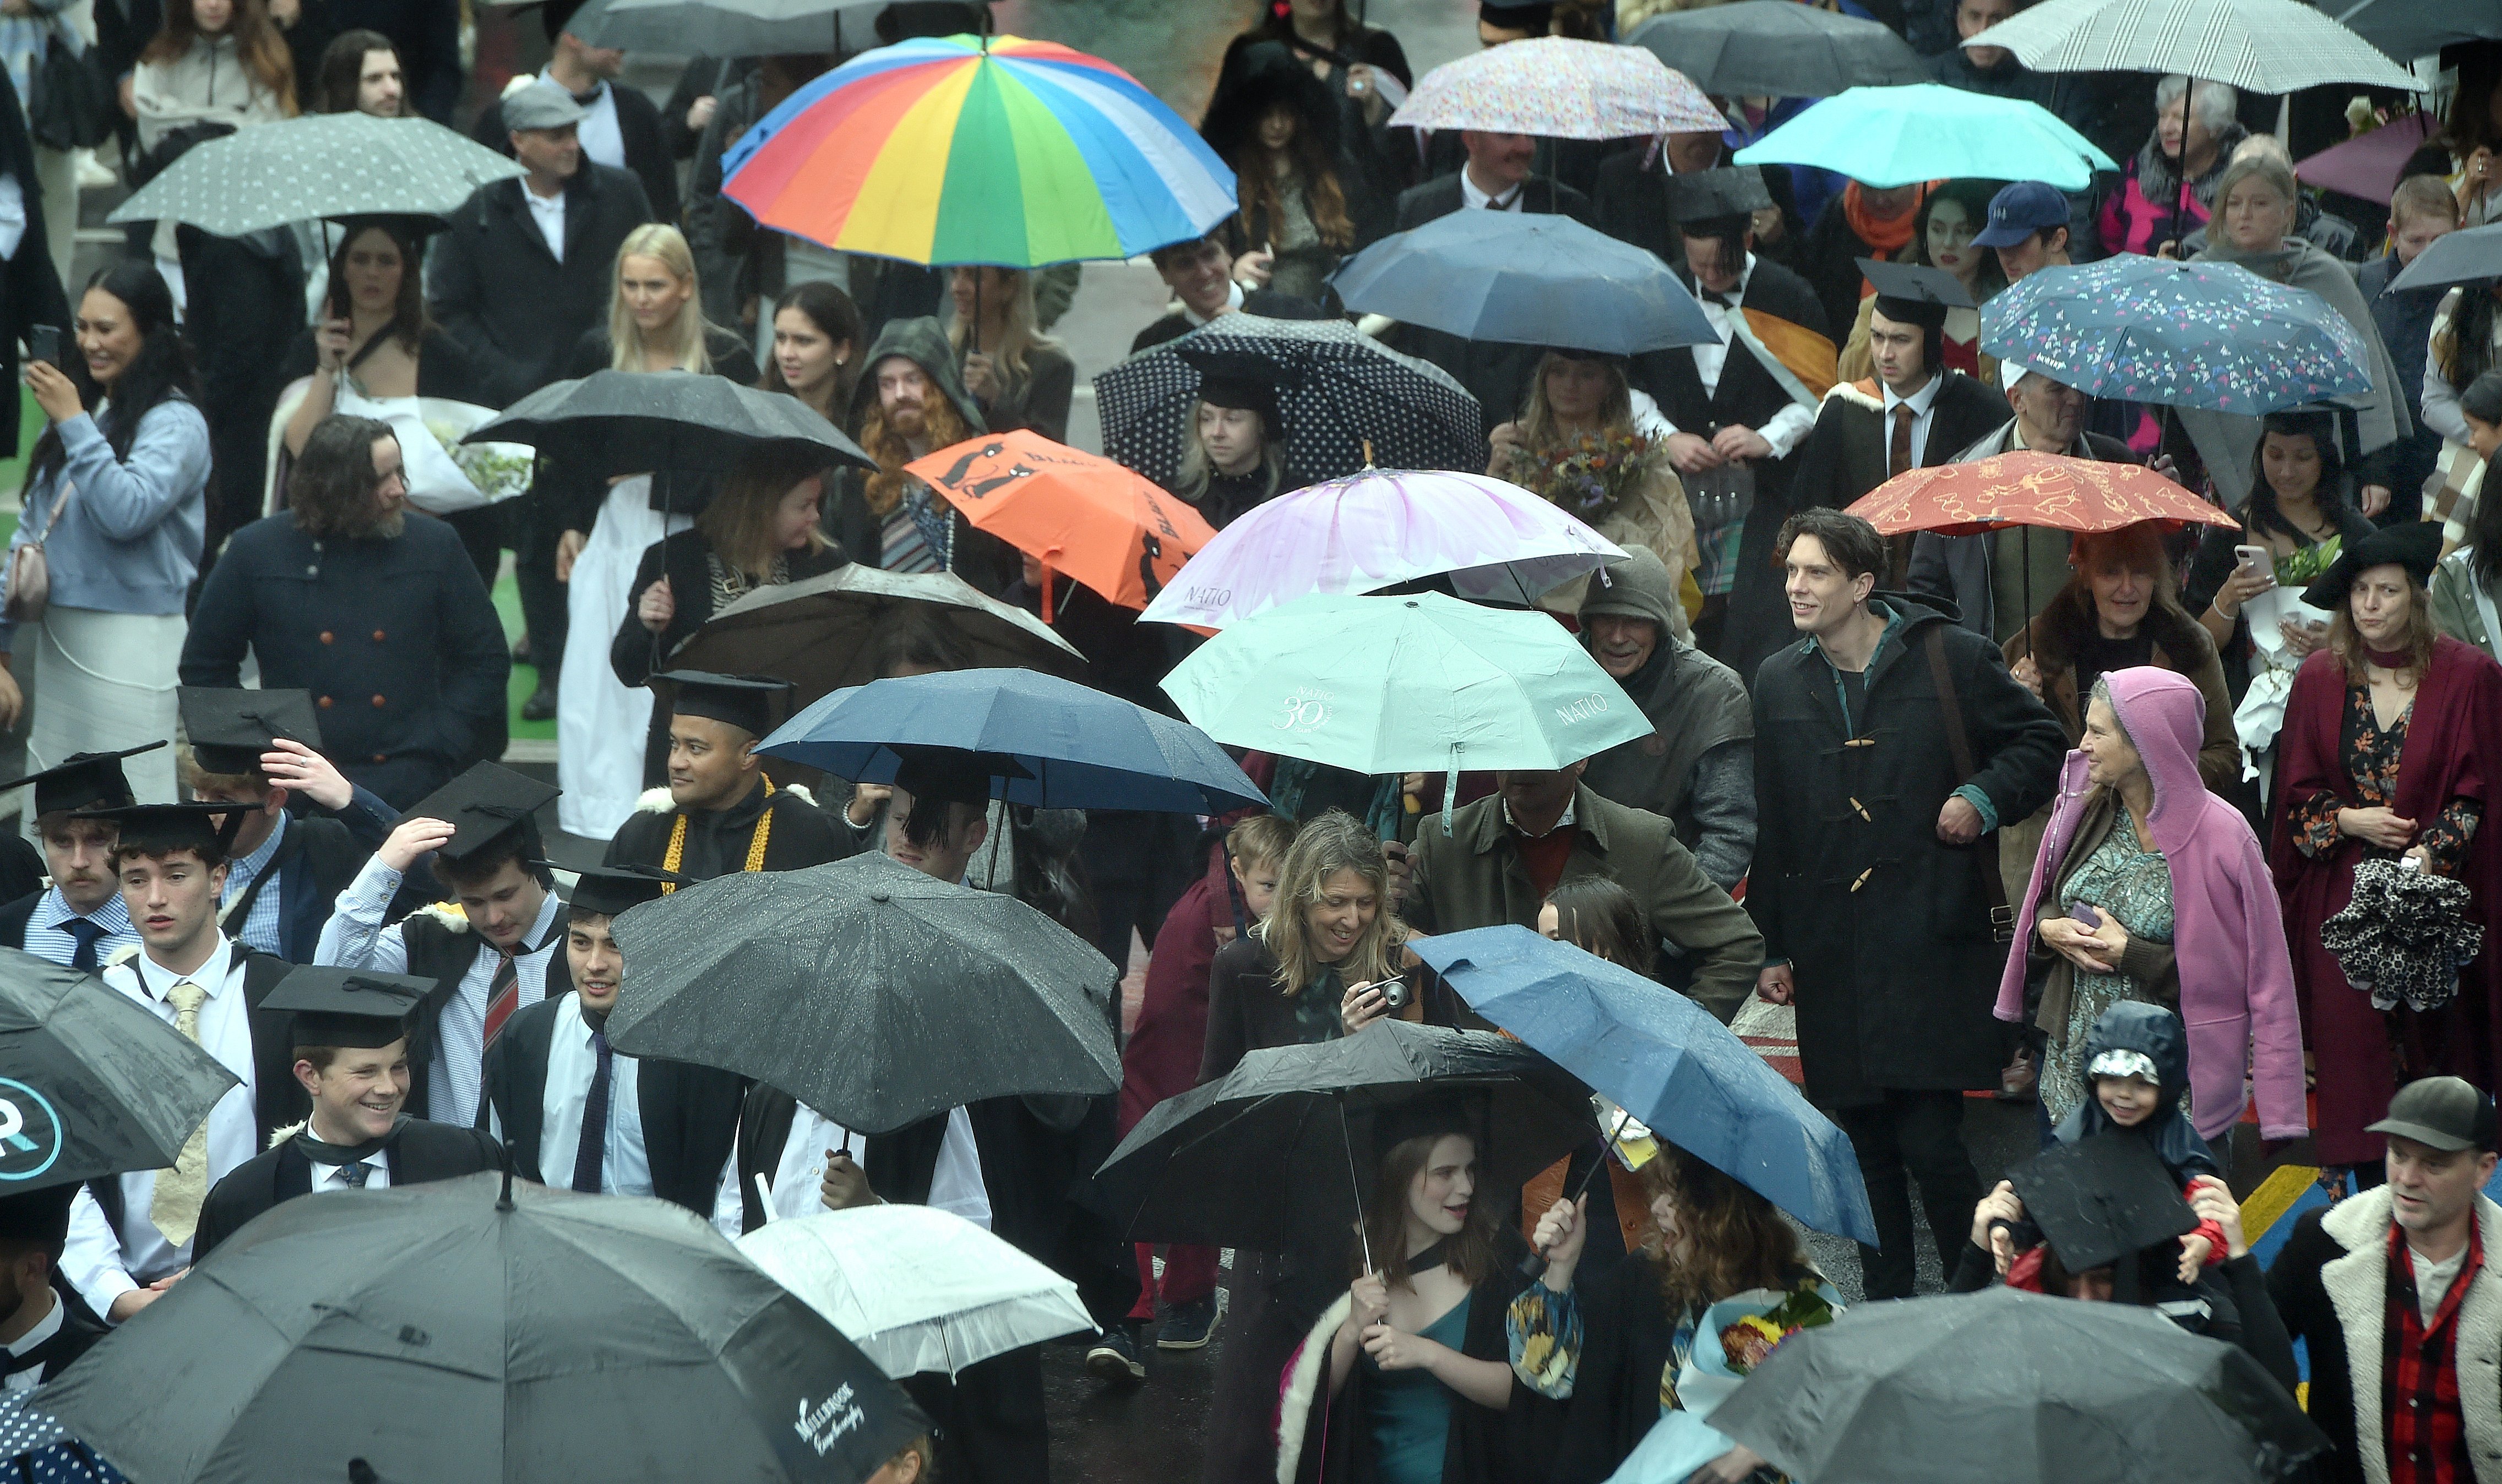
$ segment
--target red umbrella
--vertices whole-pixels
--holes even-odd
[[[1968,535],[2009,526],[2037,526],[2083,534],[2109,531],[2144,522],[2159,522],[2176,528],[2192,523],[2238,528],[2235,518],[2172,481],[2144,466],[2018,452],[1963,463],[1915,469],[1892,478],[1847,508],[1849,513],[1870,521],[1880,533],[1890,535],[1925,530],[1950,535]]]

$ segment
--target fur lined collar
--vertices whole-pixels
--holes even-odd
[[[309,1119],[272,1130],[263,1150],[276,1149],[298,1133],[306,1130],[309,1127]]]
[[[1351,1297],[1342,1291],[1333,1304],[1320,1316],[1292,1359],[1277,1409],[1277,1484],[1295,1484],[1311,1406],[1327,1404],[1325,1383],[1334,1337],[1351,1311]]]
[[[2358,1459],[2367,1484],[2388,1484],[2383,1366],[2388,1298],[2387,1238],[2392,1201],[2384,1187],[2357,1194],[2333,1207],[2322,1219],[2322,1231],[2347,1251],[2322,1265],[2319,1279],[2336,1314],[2346,1344]],[[2461,1411],[2466,1440],[2481,1477],[2502,1460],[2502,1395],[2493,1378],[2496,1352],[2502,1348],[2502,1206],[2480,1195],[2475,1207],[2485,1262],[2455,1312],[2456,1351],[2461,1370]]]
[[[668,789],[664,786],[648,790],[638,796],[633,809],[639,813],[665,814],[675,812],[676,806]],[[803,803],[814,806],[816,802],[812,794],[803,785],[792,784],[776,786],[776,794],[790,794]]]
[[[1883,396],[1877,383],[1872,378],[1855,383],[1837,382],[1826,391],[1824,401],[1837,401],[1881,414],[1884,410]]]
[[[119,966],[130,962],[138,957],[141,951],[141,945],[133,943],[118,949],[106,958],[102,966],[107,967]]]
[[[412,915],[430,917],[448,930],[464,933],[470,930],[470,924],[465,914],[456,901],[438,901],[420,908]]]

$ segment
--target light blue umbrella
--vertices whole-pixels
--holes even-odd
[[[1797,164],[1832,170],[1870,186],[1888,187],[1944,179],[2046,182],[2064,189],[2084,189],[2096,170],[2117,170],[2117,165],[2083,136],[2037,104],[1925,84],[1900,86],[1855,87],[1817,103],[1733,156],[1738,164]]]
[[[1344,261],[1332,276],[1346,308],[1475,340],[1578,349],[1618,355],[1718,340],[1694,296],[1655,253],[1610,237],[1564,215],[1462,210],[1384,238]]]

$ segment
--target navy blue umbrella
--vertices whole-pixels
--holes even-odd
[[[27,1392],[12,1392],[0,1397],[0,1484],[128,1484],[124,1476],[51,1417],[26,1408]]]
[[[1560,215],[1462,210],[1383,239],[1342,262],[1331,279],[1346,307],[1474,340],[1570,348],[1619,355],[1718,340],[1696,299],[1658,256]]]
[[[1700,1004],[1636,972],[1517,926],[1506,925],[1411,940],[1409,946],[1485,1019],[1545,1056],[1650,1127],[1654,1133],[1726,1173],[1812,1228],[1876,1245],[1877,1238],[1855,1154],[1844,1132]]]
[[[1268,799],[1217,744],[1199,728],[1087,687],[1029,669],[968,669],[879,681],[830,692],[798,712],[767,737],[759,750],[855,783],[892,784],[905,759],[919,754],[978,755],[970,760],[993,773],[993,796],[1010,803],[1058,808],[1219,813],[1245,806],[1267,807]]]

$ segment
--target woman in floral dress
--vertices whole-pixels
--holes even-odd
[[[1664,425],[1644,430],[1621,358],[1567,348],[1548,351],[1536,370],[1523,416],[1493,430],[1488,474],[1520,485],[1569,512],[1621,547],[1648,547],[1680,582],[1699,567],[1694,522],[1682,486],[1666,455]]]

